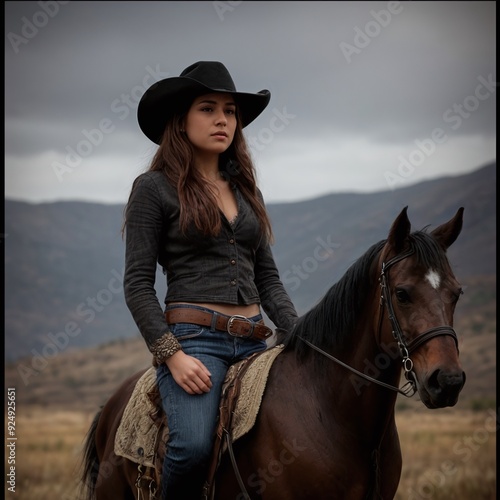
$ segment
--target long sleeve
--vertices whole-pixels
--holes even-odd
[[[126,243],[124,289],[126,303],[150,351],[159,359],[168,357],[171,346],[177,348],[173,335],[169,332],[165,317],[154,288],[159,250],[164,219],[164,210],[156,184],[146,173],[137,178],[133,185],[126,211]]]
[[[255,272],[255,280],[259,293],[262,307],[270,319],[276,326],[289,332],[291,331],[298,317],[296,310],[280,278],[278,270],[269,244],[265,244],[264,246],[260,247],[256,255]]]

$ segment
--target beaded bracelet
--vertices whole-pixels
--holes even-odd
[[[168,332],[156,341],[150,346],[150,351],[155,357],[158,363],[162,363],[178,351],[182,349],[181,345],[172,333]]]

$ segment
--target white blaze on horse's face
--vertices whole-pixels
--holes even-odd
[[[426,280],[430,283],[433,288],[437,290],[440,284],[441,280],[439,274],[435,271],[431,269],[425,276]]]

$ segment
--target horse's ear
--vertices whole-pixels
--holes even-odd
[[[463,220],[463,216],[464,208],[460,207],[455,215],[452,219],[445,223],[439,226],[431,232],[431,235],[434,236],[439,243],[445,250],[450,247],[457,238],[462,230]]]
[[[408,206],[406,206],[401,212],[398,216],[393,223],[389,233],[388,240],[388,244],[394,249],[396,253],[400,253],[405,248],[408,237],[410,233],[411,225],[407,215]]]

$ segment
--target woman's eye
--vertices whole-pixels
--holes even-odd
[[[410,302],[410,297],[408,293],[404,290],[402,289],[397,289],[396,292],[396,297],[399,303],[404,304]]]

